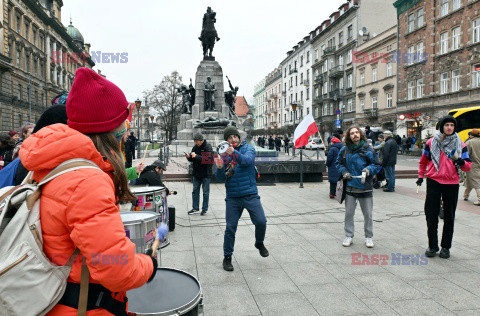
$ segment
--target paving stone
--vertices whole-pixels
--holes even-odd
[[[356,279],[378,297],[384,301],[395,300],[403,300],[425,298],[425,295],[395,275],[390,273],[381,273],[377,274],[372,274],[355,276]]]
[[[456,315],[450,311],[443,306],[431,299],[419,299],[417,300],[409,300],[393,301],[386,303],[390,306],[397,312],[401,315],[429,315],[433,316],[442,315]]]
[[[259,315],[261,314],[249,289],[246,285],[234,284],[218,284],[201,286],[204,294],[204,315],[216,315],[220,316],[233,315],[231,316],[240,315]]]
[[[298,288],[291,280],[285,272],[281,269],[265,269],[261,270],[257,269],[250,270],[241,270],[253,295],[261,294],[284,293],[299,292]]]
[[[287,274],[294,283],[298,285],[309,285],[318,284],[316,285],[331,283],[337,283],[337,279],[323,266],[317,262],[299,262],[295,263],[282,263],[282,267]]]
[[[279,294],[263,294],[255,295],[254,297],[263,316],[277,316],[283,315],[287,316],[296,315],[308,315],[310,316],[319,315],[308,301],[303,294],[299,293],[281,293]]]

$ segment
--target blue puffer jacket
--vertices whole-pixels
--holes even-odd
[[[361,182],[361,178],[354,178],[351,180],[347,181],[347,186],[367,190],[372,190],[373,176],[379,172],[381,168],[379,164],[377,156],[367,142],[365,142],[364,146],[353,152],[346,146],[339,151],[336,163],[338,172],[342,175],[348,172],[353,176],[362,176],[362,170],[366,168],[369,170],[369,175],[363,185]],[[346,155],[344,160],[344,153],[346,150]]]
[[[344,146],[343,143],[334,143],[330,148],[328,152],[326,164],[328,168],[328,181],[334,183],[336,183],[340,177],[340,174],[337,169],[336,164],[338,154],[342,147]]]
[[[226,181],[225,185],[226,189],[226,197],[241,197],[254,194],[258,194],[255,175],[255,148],[244,143],[241,147],[235,150],[233,156],[222,157],[225,163],[222,169],[216,168],[215,176],[220,181]],[[231,162],[233,158],[238,162],[231,177],[227,178],[225,173],[226,165]]]

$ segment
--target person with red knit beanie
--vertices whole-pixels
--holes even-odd
[[[42,186],[40,209],[41,231],[45,255],[56,265],[64,266],[71,254],[77,249],[85,260],[77,260],[73,264],[67,280],[66,291],[58,303],[45,315],[50,316],[77,315],[77,311],[86,306],[79,305],[79,284],[86,274],[81,266],[84,261],[89,270],[89,283],[86,315],[127,315],[128,306],[126,292],[154,279],[157,269],[157,260],[150,255],[135,253],[136,246],[126,235],[119,209],[119,203],[136,200],[128,185],[124,162],[120,149],[120,140],[126,132],[126,120],[129,113],[128,103],[123,92],[114,84],[88,68],[79,68],[68,96],[66,108],[68,126],[63,124],[55,124],[44,127],[26,139],[20,149],[19,155],[24,167],[33,172],[32,179],[38,183],[57,166],[72,159],[85,159],[95,164],[97,168],[86,168],[64,173]],[[163,240],[164,230],[157,230],[156,237]],[[103,293],[101,302],[96,299]]]

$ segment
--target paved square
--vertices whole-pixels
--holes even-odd
[[[455,230],[450,259],[422,257],[427,246],[426,225],[423,209],[425,194],[425,186],[416,194],[415,180],[398,180],[396,193],[374,192],[374,249],[364,247],[363,218],[358,205],[356,214],[354,244],[348,248],[342,247],[343,233],[344,206],[328,198],[328,182],[307,184],[300,190],[298,183],[286,183],[273,186],[259,186],[259,192],[268,220],[265,244],[270,252],[269,258],[262,258],[254,247],[254,229],[246,210],[239,222],[233,259],[234,272],[223,271],[223,235],[225,227],[225,184],[211,184],[210,211],[206,216],[195,215],[188,216],[187,212],[191,207],[192,184],[187,182],[166,182],[169,189],[178,191],[178,195],[169,197],[169,203],[176,207],[176,229],[170,235],[171,244],[162,250],[162,265],[185,270],[198,278],[204,292],[204,315],[390,315],[394,314],[437,315],[480,315],[480,296],[478,290],[480,283],[480,231],[478,227],[480,208],[460,199],[456,215]]]

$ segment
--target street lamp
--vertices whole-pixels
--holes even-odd
[[[293,134],[295,130],[295,125],[296,113],[297,105],[296,101],[295,101],[291,103],[291,107],[293,111]],[[293,155],[295,158],[295,146],[293,146]]]
[[[141,100],[137,98],[136,102],[135,100],[135,105],[137,109],[137,135],[138,139],[137,146],[137,159],[139,159],[141,155],[140,148],[140,142],[141,144],[140,138],[141,140],[140,133],[140,109],[142,101]]]
[[[154,120],[154,116],[150,116],[151,124],[151,128],[150,126],[151,132],[151,137],[152,149],[154,149],[153,146],[154,142],[153,138],[154,126],[153,122]]]

